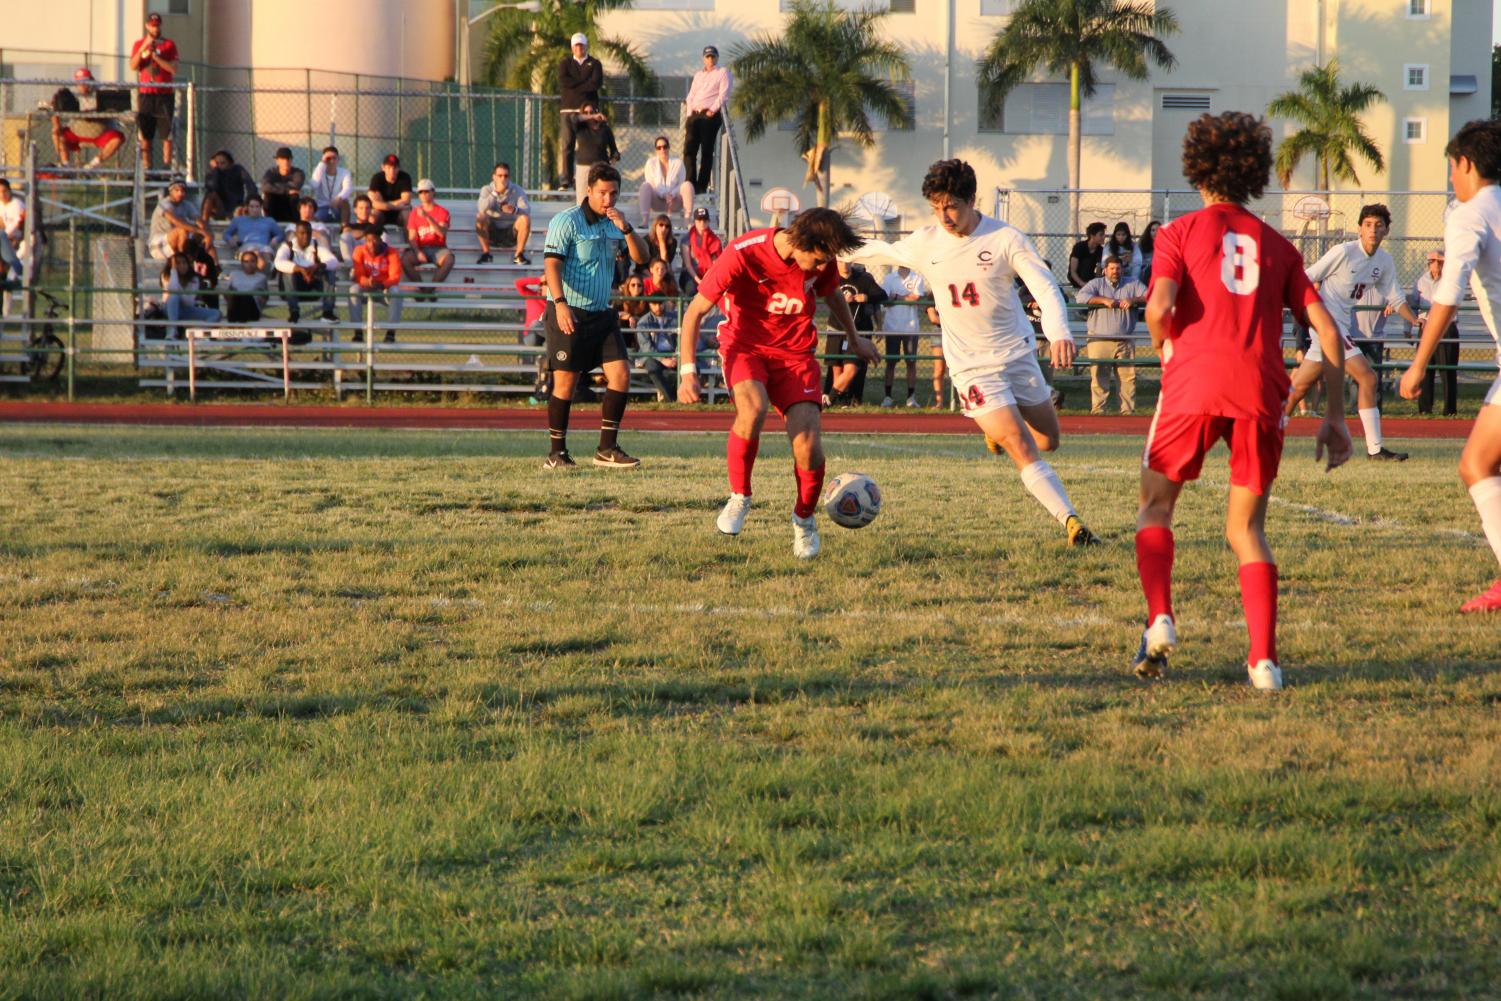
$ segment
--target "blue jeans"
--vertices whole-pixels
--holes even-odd
[[[0,232],[0,264],[5,265],[0,270],[0,281],[7,280],[12,269],[19,276],[23,269],[15,248],[7,234]]]
[[[168,318],[174,328],[172,336],[179,339],[183,337],[182,329],[184,322],[215,323],[220,320],[220,311],[195,305],[188,301],[186,296],[170,295],[167,299],[165,310]]]

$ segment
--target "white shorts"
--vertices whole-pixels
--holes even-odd
[[[1304,363],[1310,362],[1322,362],[1323,359],[1321,345],[1316,332],[1311,331],[1312,335],[1311,343],[1304,356]],[[1348,336],[1341,332],[1340,337],[1347,357],[1358,350]]]
[[[1498,376],[1489,387],[1484,399],[1484,405],[1501,405],[1501,375]]]
[[[980,370],[953,374],[953,383],[965,415],[972,418],[1011,406],[1032,406],[1051,401],[1051,387],[1046,383],[1035,356],[1030,354],[1007,363],[998,369]]]

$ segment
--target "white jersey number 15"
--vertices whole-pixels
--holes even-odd
[[[1224,286],[1233,294],[1246,295],[1255,292],[1259,284],[1259,264],[1258,247],[1256,241],[1248,235],[1227,231],[1223,237],[1221,275]]]

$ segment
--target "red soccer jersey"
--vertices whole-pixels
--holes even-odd
[[[148,62],[139,72],[139,79],[142,84],[171,83],[175,75],[162,69],[155,62]],[[157,55],[166,62],[178,62],[178,50],[173,41],[164,37],[159,37],[154,43]],[[151,94],[172,93],[171,88],[156,86],[141,86],[141,93]],[[136,41],[132,46],[131,54],[132,60],[149,40],[143,38]]]
[[[1171,332],[1165,345],[1159,412],[1166,414],[1195,414],[1259,420],[1279,418],[1291,386],[1284,365],[1281,342],[1284,306],[1302,318],[1308,305],[1320,299],[1306,276],[1301,255],[1281,234],[1239,206],[1220,202],[1180,218],[1158,230],[1151,281],[1172,280],[1179,284]]]
[[[795,262],[783,260],[774,248],[774,236],[779,230],[771,228],[749,232],[731,244],[709,270],[698,290],[709,301],[720,302],[728,320],[720,329],[720,349],[745,351],[773,358],[800,358],[814,353],[817,334],[812,320],[817,298],[830,294],[838,285],[837,267],[831,262],[815,274],[804,272]]]

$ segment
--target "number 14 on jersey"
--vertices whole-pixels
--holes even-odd
[[[966,303],[971,306],[979,306],[980,298],[974,282],[967,282],[961,291],[957,285],[949,284],[948,289],[951,296],[951,303],[953,307],[961,307]]]

